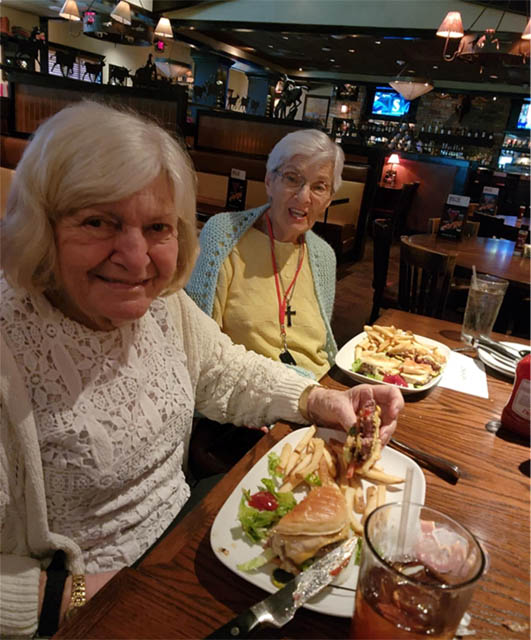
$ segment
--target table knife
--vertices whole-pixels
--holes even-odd
[[[479,345],[490,348],[492,350],[497,352],[505,357],[510,359],[515,364],[524,356],[530,353],[531,349],[519,350],[517,344],[513,349],[498,342],[484,335],[480,335],[478,338]]]
[[[311,598],[317,594],[334,580],[342,567],[346,566],[357,544],[358,539],[355,535],[315,562],[307,569],[295,577],[281,589],[255,605],[212,633],[207,638],[223,639],[246,638],[253,629],[262,625],[274,626],[280,628],[289,622],[294,616],[298,608],[302,606]]]

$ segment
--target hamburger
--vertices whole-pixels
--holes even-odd
[[[343,457],[347,467],[347,477],[352,477],[356,470],[364,472],[371,468],[374,463],[380,458],[381,450],[380,433],[381,417],[381,409],[372,398],[365,402],[363,406],[358,409],[356,424],[350,429],[343,447]]]
[[[348,537],[350,526],[349,516],[345,499],[339,488],[334,484],[326,484],[323,486],[312,488],[308,495],[289,512],[281,518],[274,528],[269,539],[268,544],[274,553],[281,569],[297,574],[305,568],[305,564],[314,558],[322,556],[331,550],[330,546]]]

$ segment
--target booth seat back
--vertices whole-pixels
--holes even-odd
[[[232,168],[245,171],[247,179],[247,189],[245,207],[252,208],[266,203],[267,197],[264,181],[265,175],[265,160],[250,159],[229,154],[200,151],[192,151],[191,155],[196,168],[198,179],[198,202],[224,207],[226,202],[229,176]],[[368,172],[368,167],[364,165],[345,165],[343,173],[343,182],[337,193],[333,195],[333,200],[348,198],[348,202],[329,207],[327,219],[328,224],[347,225],[357,225],[360,209]]]
[[[6,167],[0,166],[0,218],[4,217],[7,200],[10,187],[15,171]]]
[[[26,139],[2,135],[0,138],[0,162],[1,166],[11,169],[15,169],[29,141]]]

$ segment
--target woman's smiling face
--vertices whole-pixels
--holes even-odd
[[[267,193],[270,199],[269,216],[272,222],[275,238],[280,241],[287,242],[296,242],[307,231],[311,229],[316,221],[324,212],[329,205],[332,197],[333,173],[333,167],[332,162],[317,162],[312,158],[299,155],[295,155],[276,170],[267,174],[265,181]]]
[[[144,315],[153,300],[170,284],[176,268],[178,252],[177,218],[169,182],[165,177],[160,176],[147,186],[129,197],[119,201],[85,208],[61,219],[55,224],[55,240],[57,252],[56,280],[58,286],[56,290],[47,292],[48,298],[69,317],[95,330],[108,330],[139,318]]]

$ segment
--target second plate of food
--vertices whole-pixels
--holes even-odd
[[[359,382],[371,384],[388,384],[399,387],[404,395],[420,393],[430,389],[438,384],[451,351],[446,345],[432,339],[390,327],[382,327],[382,329],[389,330],[391,335],[380,334],[371,327],[367,327],[365,331],[354,337],[341,348],[335,359],[336,365],[350,377]],[[425,373],[426,365],[422,360],[429,360],[434,354],[438,355],[438,372]],[[407,347],[407,338],[414,344],[425,348],[428,353],[416,355],[411,347]],[[378,344],[371,345],[371,336],[377,338],[381,335],[382,341]],[[359,352],[366,354],[365,361],[360,367]],[[401,354],[400,349],[401,344],[406,345]],[[402,372],[407,361],[407,373]],[[368,371],[374,372],[374,378]]]

